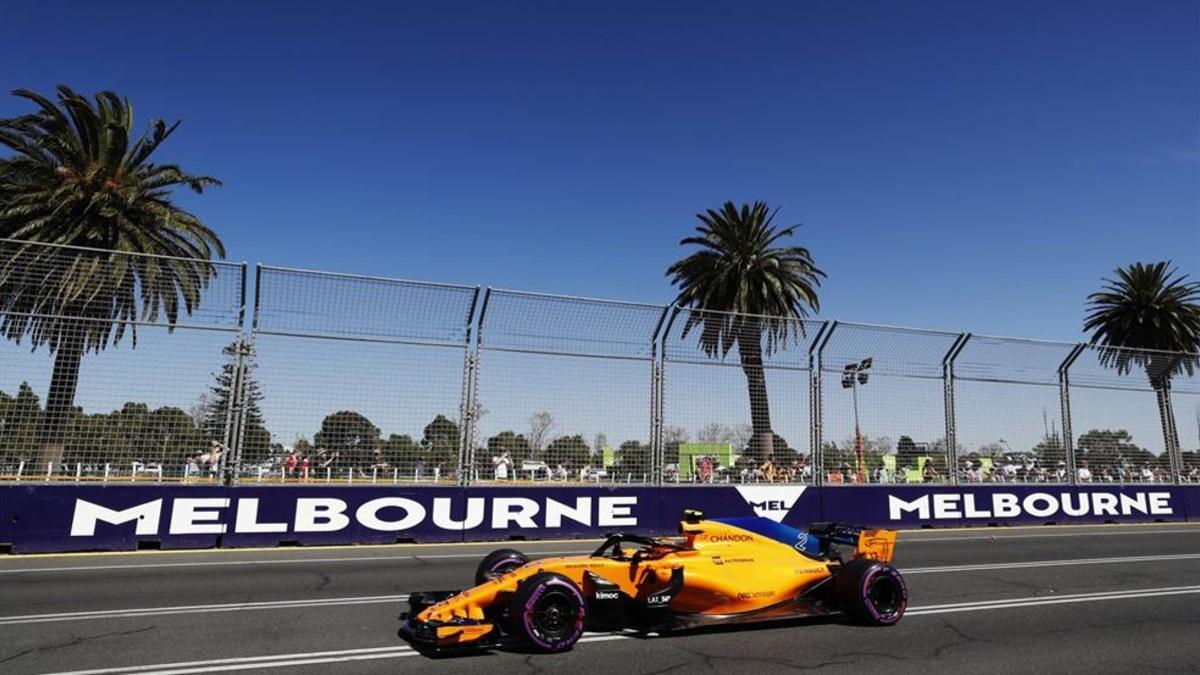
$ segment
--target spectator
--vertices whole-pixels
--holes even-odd
[[[414,471],[414,480],[418,481],[421,480],[424,469],[424,463],[422,459],[418,458],[415,464]]]
[[[494,474],[495,480],[507,480],[509,471],[513,466],[514,462],[510,457],[508,451],[502,451],[501,454],[492,458],[494,469]]]
[[[381,449],[375,449],[373,452],[373,462],[370,467],[373,471],[378,472],[385,471],[390,469],[390,464],[384,457]]]
[[[1064,483],[1067,482],[1067,469],[1065,461],[1059,461],[1056,466],[1055,477],[1056,482]]]
[[[712,458],[706,455],[701,457],[699,465],[700,481],[703,483],[711,483],[713,478],[713,463]]]
[[[767,458],[760,467],[763,477],[769,482],[775,482],[776,476],[776,468],[770,458]]]
[[[1002,466],[1003,478],[1007,481],[1015,481],[1017,474],[1017,465],[1011,456],[1006,456],[1004,463]]]
[[[310,469],[311,463],[310,456],[300,453],[301,457],[298,463],[298,470],[300,475],[307,479]]]
[[[932,461],[926,461],[922,476],[925,483],[934,482],[940,479],[940,475],[935,468]]]
[[[1154,479],[1154,475],[1149,463],[1145,463],[1141,469],[1140,474],[1140,479],[1144,482],[1153,482]]]
[[[665,465],[663,470],[664,480],[670,482],[678,482],[678,463],[670,463]]]
[[[1081,461],[1077,470],[1078,482],[1091,482],[1093,478],[1092,472],[1090,470],[1086,461]]]
[[[319,468],[323,469],[332,470],[340,456],[340,451],[329,451],[323,448],[318,448],[316,455],[315,462]]]
[[[185,469],[185,478],[195,475],[200,475],[200,470],[199,461],[198,459],[199,455],[190,455],[187,460],[187,463]]]
[[[293,450],[286,456],[284,463],[284,470],[285,476],[290,476],[297,470],[299,461],[299,451]]]
[[[198,457],[199,468],[203,469],[207,468],[208,472],[215,475],[219,466],[221,458],[229,450],[224,445],[215,440],[212,440],[208,451],[201,453]]]

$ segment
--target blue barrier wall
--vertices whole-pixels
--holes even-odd
[[[713,517],[758,515],[802,527],[813,521],[834,520],[867,526],[896,528],[1115,522],[1200,521],[1200,486],[1145,485],[1072,487],[1047,485],[814,487],[763,485],[738,486],[590,487],[350,487],[316,486],[244,487],[157,485],[26,485],[0,485],[0,543],[17,553],[136,549],[142,541],[166,548],[181,548],[393,543],[399,541],[444,542],[591,537],[614,531],[649,533],[673,531],[683,509],[696,508]]]

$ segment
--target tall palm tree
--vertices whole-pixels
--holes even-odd
[[[808,316],[809,310],[820,311],[816,289],[825,273],[817,268],[808,249],[797,246],[778,246],[781,239],[792,236],[799,225],[778,228],[772,224],[778,209],[771,211],[763,201],[737,206],[727,201],[720,209],[698,214],[697,235],[685,238],[679,243],[701,247],[666,269],[672,283],[680,289],[675,304],[696,310],[689,313],[681,334],[685,335],[699,327],[698,345],[707,356],[724,358],[736,346],[748,389],[753,435],[750,454],[758,459],[772,456],[773,440],[763,358],[803,335],[803,325],[798,319]]]
[[[1200,350],[1200,282],[1190,282],[1166,261],[1147,264],[1137,263],[1115,270],[1116,279],[1104,278],[1102,290],[1089,296],[1084,331],[1093,331],[1090,342],[1097,346],[1100,362],[1124,374],[1138,367],[1143,368],[1151,386],[1156,393],[1168,453],[1175,458],[1179,444],[1170,394],[1171,378],[1183,372],[1192,375],[1200,365],[1197,355]]]
[[[172,328],[182,311],[191,314],[217,270],[206,261],[226,253],[217,235],[192,214],[171,203],[172,190],[183,185],[197,192],[220,182],[210,177],[187,174],[176,165],[152,163],[150,157],[178,127],[156,119],[142,136],[134,138],[132,109],[128,101],[107,90],[90,99],[60,85],[56,102],[24,88],[13,93],[36,104],[36,112],[0,120],[0,143],[11,152],[0,158],[0,236],[4,255],[0,256],[0,333],[18,343],[27,335],[34,350],[44,345],[55,357],[39,439],[39,462],[60,462],[64,445],[64,423],[73,405],[83,354],[117,343],[128,330],[136,344],[136,321],[156,321],[161,313]]]

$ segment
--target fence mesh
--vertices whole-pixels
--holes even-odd
[[[462,383],[471,322],[478,288],[314,272],[263,266],[257,275],[255,319],[251,335],[253,353],[247,354],[246,410],[241,427],[243,482],[450,482],[458,479],[463,419]]]
[[[772,483],[821,484],[985,482],[1107,483],[1200,482],[1200,357],[1191,355],[857,324],[763,317],[663,306],[261,266],[256,274],[253,321],[246,327],[246,265],[0,240],[0,480],[322,482],[349,484],[456,482]]]
[[[1069,472],[1063,432],[1059,369],[1077,348],[1072,344],[972,335],[966,337],[961,350],[953,360],[956,441],[958,445],[960,480],[967,482],[1069,482]]]
[[[237,341],[244,304],[244,265],[0,240],[0,327],[6,339],[0,345],[0,473],[7,478],[213,481],[228,449],[229,398],[220,396],[219,374],[230,362],[230,345]]]
[[[943,382],[943,363],[959,334],[844,323],[832,327],[820,353],[822,376],[822,460],[827,484],[863,482],[945,482],[949,477],[949,459],[946,436]],[[856,428],[862,449],[861,461],[856,450]]]
[[[1171,461],[1167,451],[1167,435],[1164,431],[1170,418],[1163,414],[1169,407],[1173,387],[1181,383],[1187,389],[1188,379],[1169,375],[1179,355],[1157,352],[1087,346],[1069,368],[1071,417],[1075,438],[1074,448],[1079,480],[1083,482],[1166,482],[1171,480]]]
[[[810,351],[821,330],[823,322],[750,316],[704,310],[680,309],[674,312],[662,339],[663,377],[663,449],[667,482],[722,483],[737,482],[811,483],[814,479],[810,439]]]
[[[472,449],[474,476],[478,480],[540,480],[645,483],[655,479],[652,446],[653,352],[656,331],[667,310],[659,306],[489,289],[483,304],[479,334],[478,369],[475,399],[477,410]]]

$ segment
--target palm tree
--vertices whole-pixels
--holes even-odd
[[[803,335],[803,325],[798,319],[808,316],[808,310],[820,311],[816,288],[825,274],[815,266],[808,249],[796,246],[777,246],[779,240],[792,235],[799,225],[777,228],[772,224],[775,214],[763,201],[737,208],[733,202],[726,202],[721,209],[698,214],[697,235],[682,239],[681,244],[701,247],[669,267],[665,273],[680,290],[675,302],[678,306],[700,311],[690,311],[682,331],[684,336],[699,326],[699,347],[708,357],[726,357],[736,344],[740,363],[747,380],[753,435],[750,455],[759,459],[772,456],[773,438],[763,362],[763,358]]]
[[[1179,444],[1170,394],[1171,378],[1183,372],[1192,375],[1199,365],[1197,353],[1200,349],[1200,282],[1190,282],[1166,261],[1147,264],[1138,263],[1115,270],[1116,279],[1103,278],[1104,288],[1088,297],[1089,313],[1085,320],[1084,331],[1093,331],[1090,342],[1097,346],[1100,363],[1124,374],[1138,367],[1143,368],[1151,386],[1155,390],[1169,457],[1175,457]]]
[[[36,104],[36,112],[0,120],[0,143],[11,152],[0,160],[0,237],[4,255],[0,256],[0,333],[18,343],[27,335],[34,350],[44,345],[55,358],[40,432],[38,462],[59,462],[63,454],[65,421],[73,405],[83,354],[117,343],[128,329],[136,346],[136,321],[157,321],[161,313],[172,328],[182,311],[191,314],[217,270],[206,261],[225,253],[219,238],[194,215],[172,204],[173,189],[183,185],[197,192],[220,182],[212,178],[187,174],[176,165],[151,163],[150,157],[177,127],[156,119],[142,136],[134,138],[132,109],[128,101],[107,90],[90,99],[60,85],[56,102],[23,88],[13,93]]]

